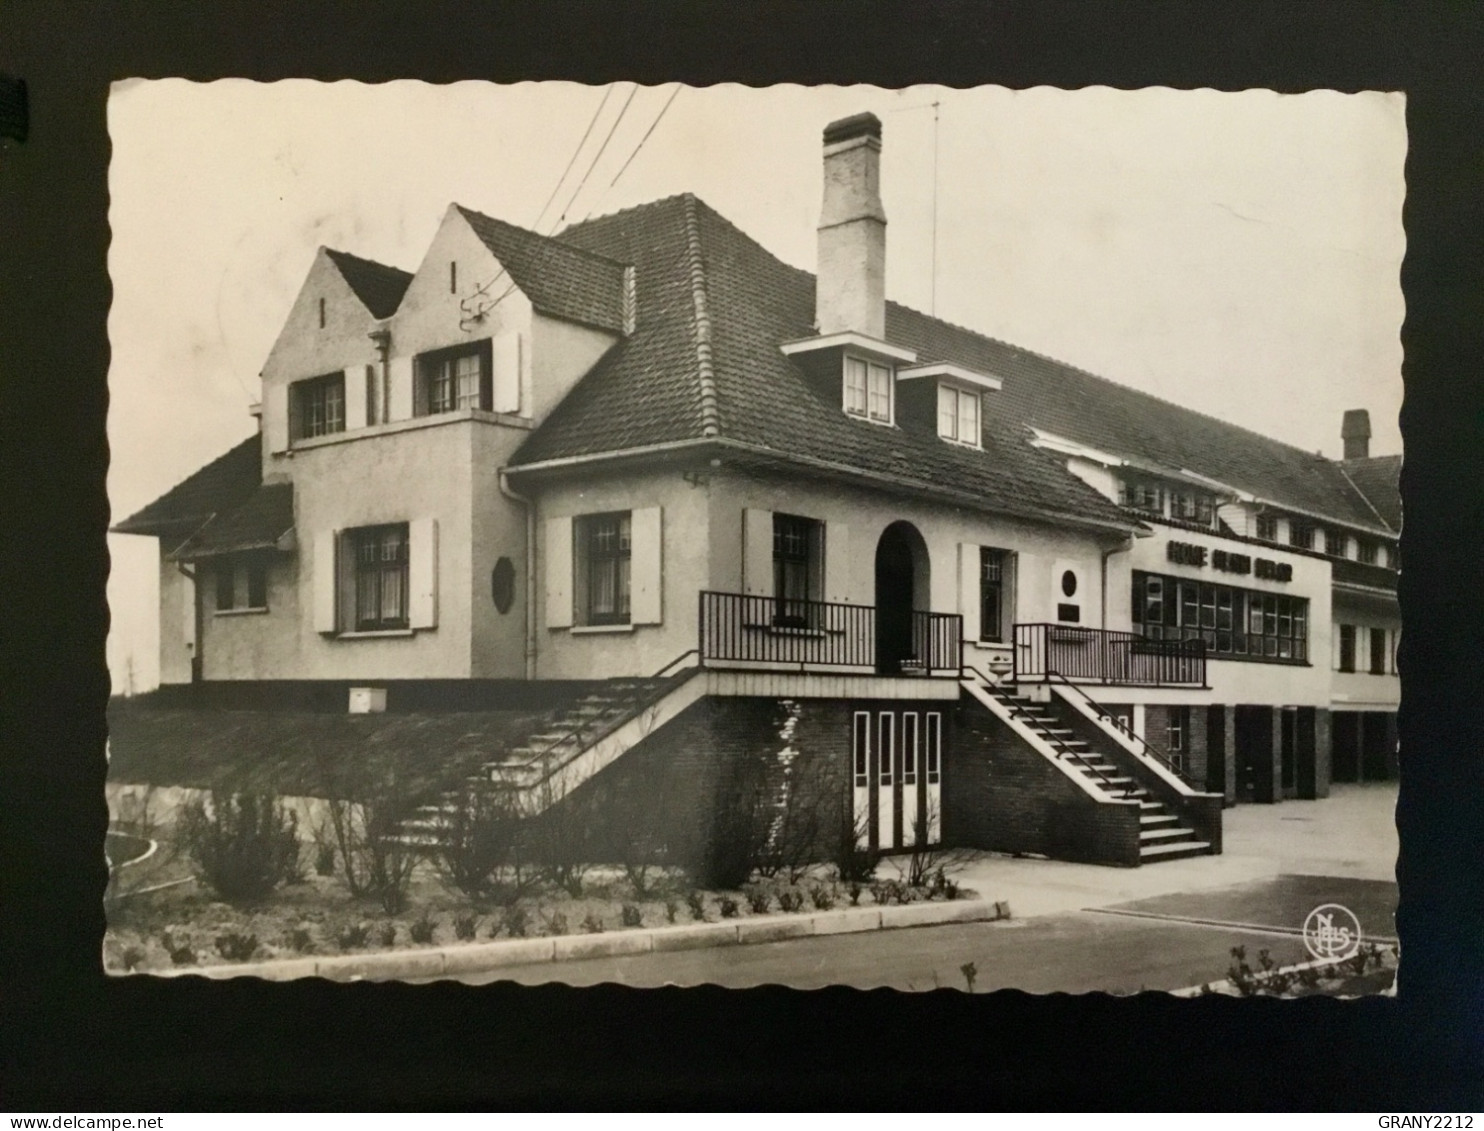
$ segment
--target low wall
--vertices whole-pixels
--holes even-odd
[[[945,837],[956,846],[1016,853],[1034,853],[1065,861],[1125,866],[1139,865],[1139,809],[1136,802],[1096,801],[980,704],[966,699],[955,712],[954,740],[945,773],[944,800]]]

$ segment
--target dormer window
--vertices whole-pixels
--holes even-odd
[[[892,423],[892,394],[894,379],[891,367],[875,362],[847,356],[844,363],[844,386],[843,405],[847,414],[886,424]]]
[[[980,393],[946,384],[940,384],[938,388],[938,429],[940,437],[947,440],[977,447],[981,446],[980,411]]]
[[[1162,515],[1164,511],[1164,488],[1146,481],[1126,480],[1120,483],[1120,504],[1131,508]]]

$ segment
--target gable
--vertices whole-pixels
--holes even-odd
[[[377,321],[337,266],[328,249],[320,247],[260,373],[266,385],[287,382],[374,361],[376,354],[368,335]]]

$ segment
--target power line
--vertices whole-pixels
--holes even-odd
[[[611,95],[614,85],[610,83],[605,89],[601,100],[567,165],[532,225],[532,230],[539,230],[541,221],[550,205],[556,197],[588,139]]]
[[[575,191],[568,201],[557,222],[557,227],[566,220],[567,215],[586,184],[595,167],[611,141],[638,89],[637,85],[633,85],[619,113],[612,123],[604,140],[584,174]]]
[[[628,159],[610,182],[608,189],[613,188],[643,147],[682,89],[683,84],[677,83],[675,88]]]
[[[932,213],[930,297],[929,311],[930,315],[936,316],[936,288],[937,278],[939,175],[939,102],[936,98],[932,104],[933,114],[933,205]]]

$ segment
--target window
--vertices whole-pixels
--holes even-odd
[[[1215,526],[1216,506],[1214,497],[1205,494],[1196,496],[1196,511],[1195,522],[1205,526]]]
[[[404,523],[361,528],[346,532],[353,557],[354,581],[354,625],[357,632],[408,628],[408,574],[409,552],[408,525]]]
[[[853,783],[856,788],[867,788],[869,784],[869,756],[870,714],[866,712],[855,712],[853,719]]]
[[[1339,626],[1340,642],[1340,650],[1338,670],[1342,672],[1354,672],[1356,667],[1356,626],[1343,624]]]
[[[465,409],[490,410],[492,401],[492,375],[490,342],[486,341],[423,355],[418,360],[421,382],[420,414],[429,415]]]
[[[582,571],[585,583],[581,587],[580,605],[585,623],[593,625],[629,623],[631,612],[631,516],[629,512],[584,516],[578,523]]]
[[[1002,641],[1004,637],[1004,622],[1005,576],[1008,551],[981,546],[980,555],[980,639],[988,641]]]
[[[1312,524],[1304,521],[1294,520],[1290,523],[1289,541],[1290,545],[1304,549],[1312,549],[1314,536],[1314,528]]]
[[[774,593],[777,604],[773,621],[778,626],[803,627],[811,623],[811,602],[819,600],[822,532],[822,524],[816,520],[790,515],[775,513],[773,520],[773,547]]]
[[[890,367],[856,358],[846,357],[845,362],[844,389],[844,409],[848,414],[883,423],[890,423],[892,419],[892,397],[893,375]]]
[[[1326,529],[1324,533],[1324,551],[1326,555],[1333,557],[1343,557],[1345,553],[1345,546],[1346,538],[1343,533],[1335,530]]]
[[[941,713],[931,711],[927,716],[925,759],[925,769],[927,784],[931,786],[940,784],[941,778],[940,748],[941,740]]]
[[[939,411],[939,436],[945,439],[978,447],[982,444],[980,425],[980,396],[978,392],[959,389],[952,386],[940,384],[938,389]]]
[[[1132,606],[1135,633],[1150,639],[1179,640],[1202,639],[1211,655],[1287,661],[1307,661],[1308,599],[1252,591],[1221,585],[1134,571]]]
[[[1387,631],[1383,628],[1370,628],[1370,661],[1369,670],[1371,674],[1386,674],[1387,638]]]
[[[1261,514],[1256,517],[1256,536],[1259,540],[1270,541],[1275,541],[1277,537],[1277,519],[1275,515]]]
[[[1357,540],[1357,560],[1364,564],[1376,564],[1377,548],[1375,542],[1365,539]]]
[[[246,610],[264,610],[268,607],[267,592],[267,565],[264,561],[252,558],[246,560],[229,558],[217,559],[213,566],[215,597],[216,611]],[[240,573],[245,581],[245,588],[238,583]],[[239,602],[239,598],[245,598],[245,602]]]
[[[904,789],[916,786],[918,770],[918,715],[914,712],[903,712],[903,737],[901,767],[901,778]]]
[[[1138,481],[1125,481],[1120,483],[1120,505],[1161,515],[1164,510],[1164,489],[1156,484]]]
[[[235,607],[235,567],[230,559],[222,559],[215,564],[215,606],[218,611],[230,610]]]
[[[345,386],[343,373],[336,373],[295,383],[291,388],[293,396],[293,439],[306,439],[345,431]]]
[[[1167,750],[1173,754],[1185,751],[1189,730],[1189,722],[1190,710],[1189,706],[1175,706],[1168,708],[1167,737]]]

